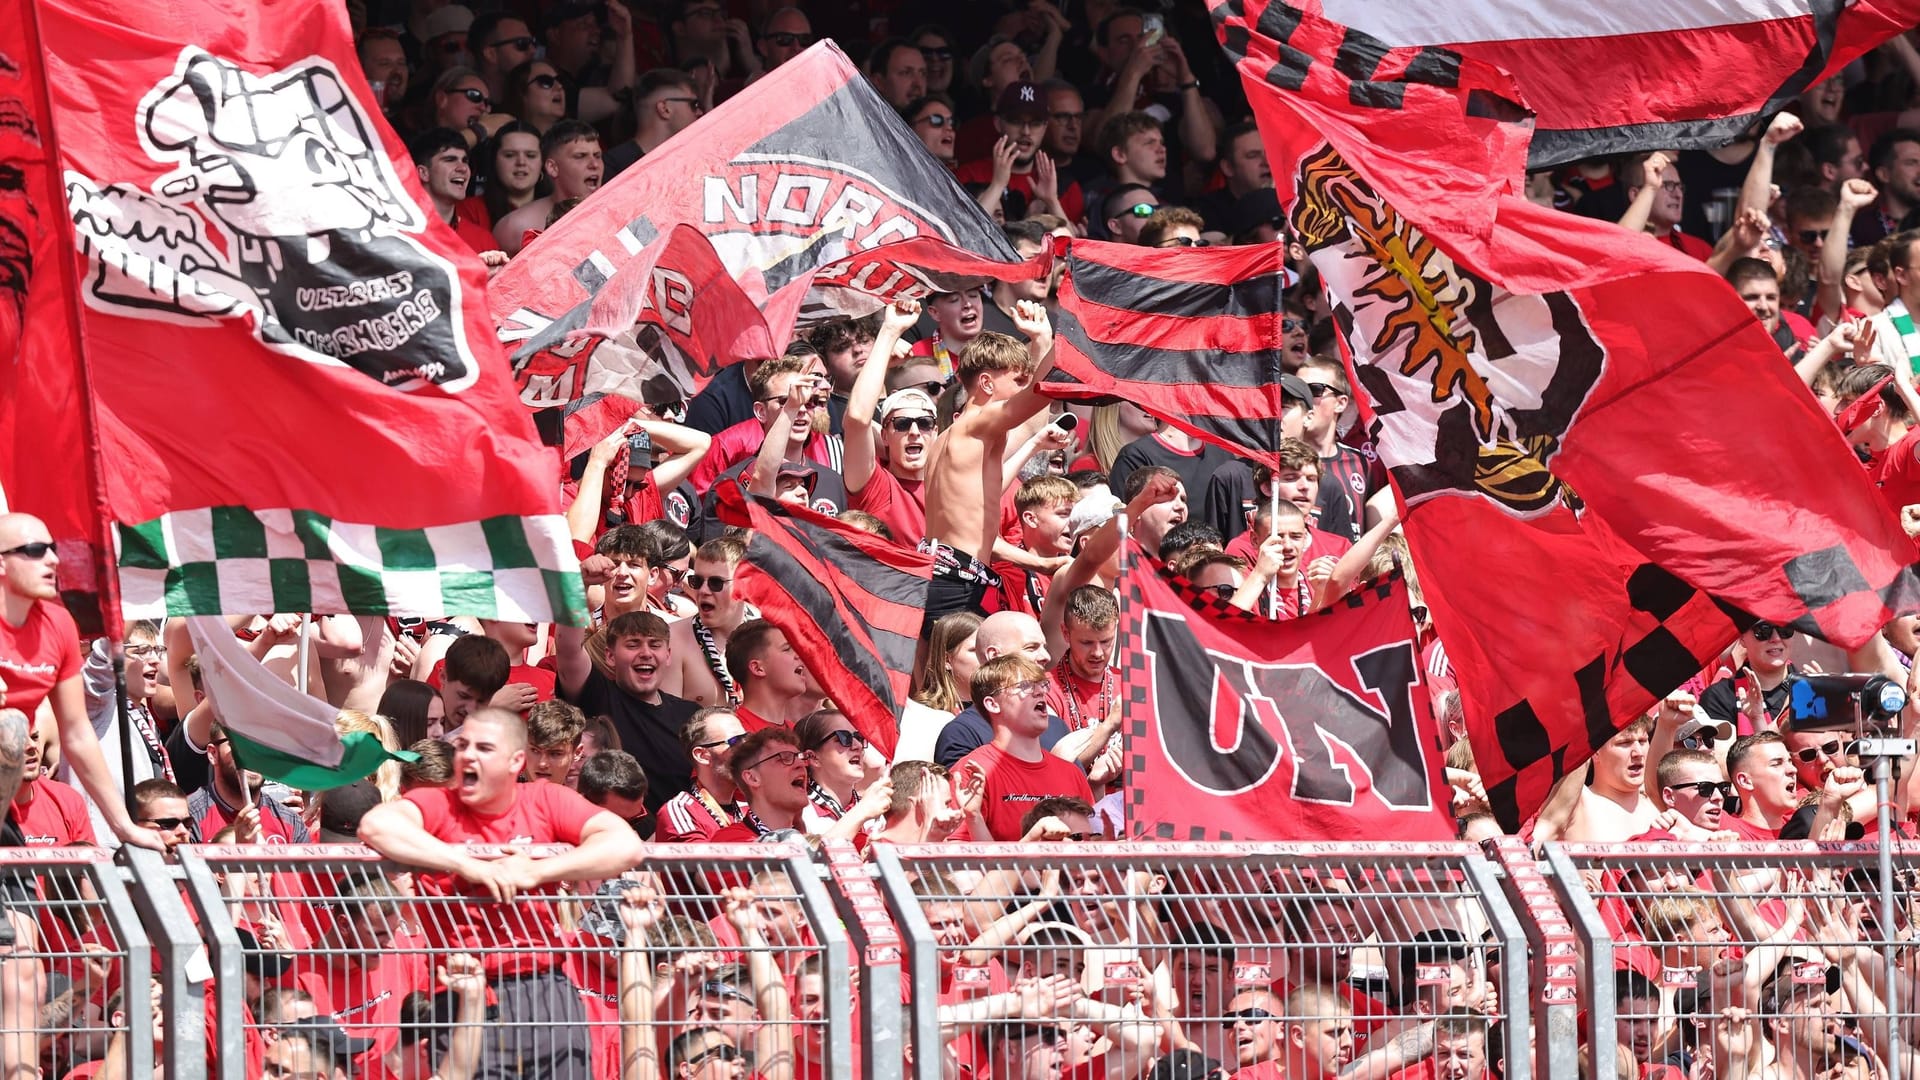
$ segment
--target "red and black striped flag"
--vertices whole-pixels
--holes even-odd
[[[1056,316],[1055,366],[1086,385],[1056,392],[1059,397],[1116,396],[1194,436],[1249,458],[1274,463],[1280,436],[1282,353],[1282,247],[1274,245],[1195,249],[1150,249],[1114,243],[1075,240],[1068,249]]]
[[[1914,549],[1830,422],[1734,291],[1710,268],[1649,237],[1534,205],[1517,193],[1531,134],[1512,78],[1467,56],[1431,47],[1396,47],[1280,0],[1214,0],[1215,23],[1242,76],[1293,231],[1325,281],[1375,447],[1398,495],[1412,559],[1458,679],[1478,767],[1495,810],[1509,824],[1533,812],[1560,775],[1712,660],[1754,619],[1766,619],[1853,649],[1920,600]]]
[[[736,590],[785,635],[799,657],[859,731],[890,759],[898,738],[898,715],[909,696],[913,663],[932,570],[932,558],[810,510],[747,494],[738,483],[727,483],[718,490],[719,517],[724,524],[753,529],[746,555],[737,570]]]

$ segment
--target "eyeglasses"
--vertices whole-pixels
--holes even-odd
[[[661,566],[652,568],[666,575],[671,582],[678,583],[684,581],[691,572],[689,568],[678,568],[671,566]]]
[[[830,742],[837,744],[844,750],[850,751],[863,750],[869,745],[869,740],[858,732],[847,730],[839,730],[827,734],[815,744],[816,748],[823,747]]]
[[[708,591],[717,592],[722,591],[733,579],[715,576],[704,577],[696,574],[688,574],[684,580],[687,587],[693,591]]]
[[[543,90],[550,90],[561,84],[557,75],[543,73],[529,78],[526,84],[530,87],[536,87]]]
[[[703,996],[728,998],[754,1004],[753,998],[731,984],[715,980],[704,983],[701,992]],[[732,1046],[724,1046],[724,1049],[733,1050]]]
[[[1138,218],[1144,218],[1151,217],[1158,208],[1157,204],[1142,203],[1133,204],[1113,216],[1120,217],[1130,216]]]
[[[1346,393],[1341,388],[1328,384],[1316,382],[1307,382],[1306,385],[1314,398],[1332,395],[1336,396]]]
[[[928,61],[947,61],[953,59],[954,53],[950,47],[921,47],[920,51],[924,59]]]
[[[1176,236],[1165,239],[1155,246],[1162,248],[1177,247],[1195,247],[1208,246],[1206,241],[1198,238],[1182,236]]]
[[[786,750],[769,755],[746,766],[745,769],[753,769],[773,761],[782,767],[792,767],[797,764],[812,765],[818,761],[816,755],[810,751]]]
[[[737,1048],[730,1044],[721,1043],[710,1046],[698,1054],[686,1060],[684,1064],[690,1068],[697,1068],[710,1060],[718,1060],[724,1062],[732,1062],[740,1059],[741,1053]]]
[[[901,389],[914,388],[921,389],[929,395],[936,398],[947,389],[950,384],[947,380],[933,380],[901,387]]]
[[[1237,587],[1229,583],[1222,583],[1214,585],[1198,587],[1203,591],[1210,592],[1224,598],[1230,599],[1238,591]]]
[[[1676,180],[1668,180],[1662,182],[1661,186],[1664,191],[1671,193],[1679,193],[1685,191],[1685,186],[1684,182]]]
[[[1080,112],[1072,112],[1062,111],[1060,112],[1053,112],[1049,114],[1051,120],[1066,123],[1076,123],[1081,121],[1084,116],[1084,111]]]
[[[931,432],[934,428],[935,422],[933,417],[923,416],[914,416],[910,417],[895,417],[889,420],[889,426],[894,432],[905,433],[912,431]]]
[[[1086,842],[1092,839],[1093,834],[1086,832],[1073,832],[1065,835],[1064,840],[1071,842]]]
[[[698,18],[703,19],[719,19],[724,17],[723,9],[718,6],[686,9],[683,13],[683,18],[689,20]]]
[[[765,40],[780,47],[808,46],[813,42],[813,35],[788,32],[778,32],[765,35]]]
[[[0,555],[11,555],[23,557],[30,560],[37,560],[42,559],[50,552],[54,551],[56,545],[51,542],[30,542],[0,552]]]
[[[1699,781],[1670,785],[1676,791],[1690,791],[1698,797],[1704,799],[1718,797],[1722,799],[1731,798],[1735,792],[1734,784],[1727,781]]]
[[[1306,329],[1306,321],[1301,319],[1290,317],[1283,317],[1282,322],[1282,326],[1283,332],[1289,333],[1302,331]]]
[[[1802,762],[1810,763],[1823,756],[1832,757],[1839,756],[1845,745],[1839,741],[1829,741],[1817,747],[1809,747],[1801,749],[1795,752],[1795,756]]]
[[[701,99],[694,97],[667,97],[658,100],[670,103],[684,103],[689,105],[691,109],[697,113],[704,112],[705,107]]]
[[[1830,229],[1804,229],[1797,232],[1798,240],[1804,244],[1812,244],[1824,241],[1829,233]]]
[[[1022,681],[1003,688],[1000,693],[1014,697],[1023,697],[1036,692],[1043,692],[1047,684],[1046,679]]]
[[[124,654],[127,659],[144,662],[150,659],[164,659],[168,653],[165,646],[157,644],[128,646],[124,650]]]
[[[915,123],[924,123],[937,129],[946,127],[953,123],[953,117],[948,114],[928,114],[919,118]]]
[[[697,748],[714,748],[723,746],[731,748],[746,738],[745,733],[724,739],[695,744]]]
[[[532,50],[536,44],[536,39],[531,36],[521,36],[496,41],[489,43],[488,47],[496,47],[509,46],[523,50]]]
[[[1793,628],[1762,622],[1754,624],[1749,631],[1756,641],[1765,642],[1773,639],[1777,636],[1782,641],[1792,640],[1796,632]]]
[[[171,830],[180,828],[190,823],[191,818],[183,817],[169,817],[165,818],[150,818],[142,819],[144,823],[160,830]]]
[[[473,88],[464,88],[452,92],[453,94],[463,97],[471,103],[491,107],[491,100],[485,91]]]
[[[1230,1025],[1241,1022],[1253,1024],[1268,1020],[1279,1019],[1277,1015],[1261,1008],[1251,1007],[1245,1009],[1223,1013],[1222,1021]]]

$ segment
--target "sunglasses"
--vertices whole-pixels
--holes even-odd
[[[485,91],[473,88],[465,88],[452,92],[458,96],[463,97],[470,102],[491,108],[491,100]]]
[[[1718,797],[1724,799],[1731,798],[1735,792],[1734,784],[1727,781],[1700,781],[1671,785],[1674,791],[1690,791],[1698,797],[1704,799]]]
[[[920,118],[916,123],[924,123],[937,129],[946,127],[954,123],[953,117],[947,114],[929,114]]]
[[[1222,1021],[1228,1024],[1242,1022],[1252,1024],[1267,1020],[1279,1019],[1278,1015],[1261,1008],[1251,1007],[1245,1009],[1223,1013]]]
[[[1706,749],[1712,745],[1715,740],[1704,734],[1693,734],[1679,740],[1680,746],[1685,749],[1694,750]]]
[[[695,744],[697,748],[714,748],[723,746],[731,748],[745,739],[746,733],[724,739]]]
[[[496,47],[509,46],[523,50],[532,50],[536,45],[536,39],[530,35],[492,41],[488,47]]]
[[[706,982],[702,988],[703,996],[726,998],[753,1004],[753,999],[738,988],[730,984],[715,980]],[[734,1050],[730,1045],[724,1049]]]
[[[769,755],[750,764],[745,768],[750,769],[757,768],[769,762],[774,762],[783,767],[792,767],[798,764],[813,765],[818,761],[816,755],[810,751],[802,751],[786,750]]]
[[[1130,216],[1138,218],[1149,218],[1159,207],[1155,204],[1149,204],[1142,202],[1123,209],[1113,216],[1119,217]]]
[[[852,751],[865,749],[869,744],[869,740],[857,732],[849,730],[833,731],[814,744],[816,748],[825,746],[829,742],[837,744],[844,750]]]
[[[152,818],[144,819],[144,823],[161,830],[170,830],[182,827],[190,823],[191,819],[184,817],[170,817],[166,818]]]
[[[710,1060],[718,1060],[724,1062],[732,1062],[740,1059],[741,1053],[737,1048],[730,1044],[716,1044],[685,1061],[685,1065],[691,1068],[697,1068]]]
[[[1197,238],[1182,236],[1168,238],[1160,242],[1156,247],[1165,248],[1175,247],[1188,248],[1209,246],[1205,240]]]
[[[55,550],[55,544],[51,542],[30,542],[0,552],[0,555],[16,555],[32,560],[42,559],[49,553]]]
[[[954,55],[953,50],[949,47],[920,47],[923,59],[930,61],[944,61],[951,60]]]
[[[947,389],[950,384],[948,380],[934,380],[912,385],[900,389],[914,388],[921,389],[929,395],[936,398]]]
[[[689,105],[691,109],[697,113],[703,113],[705,108],[701,99],[694,97],[668,97],[659,100],[670,103],[684,103]]]
[[[1810,763],[1823,756],[1832,757],[1840,755],[1844,748],[1844,744],[1838,740],[1826,742],[1818,747],[1807,747],[1795,752],[1795,756],[1800,762]]]
[[[1087,842],[1093,838],[1093,834],[1086,832],[1073,832],[1066,835],[1064,839],[1070,842]]]
[[[813,42],[813,35],[788,32],[778,32],[766,35],[765,40],[780,47],[808,46]]]
[[[1345,391],[1333,385],[1316,382],[1307,382],[1306,385],[1312,395],[1316,398],[1327,396],[1343,395]]]
[[[1791,640],[1795,635],[1796,631],[1790,627],[1776,626],[1772,624],[1763,622],[1754,624],[1750,631],[1756,641],[1765,642],[1773,639],[1777,636],[1782,641]]]
[[[1223,598],[1229,599],[1238,591],[1238,587],[1227,582],[1215,585],[1199,587],[1204,591],[1213,593]]]
[[[730,583],[732,579],[715,576],[704,577],[696,574],[688,574],[684,580],[687,588],[693,591],[706,591],[719,592]]]
[[[1797,235],[1800,242],[1804,244],[1811,244],[1823,241],[1828,236],[1830,229],[1804,229],[1798,231]]]
[[[936,424],[933,417],[915,416],[913,417],[894,417],[889,422],[889,426],[893,432],[904,433],[912,431],[931,432]]]
[[[1282,326],[1283,332],[1297,332],[1305,330],[1307,327],[1305,320],[1291,317],[1283,317],[1282,322]]]
[[[126,659],[143,662],[150,659],[164,659],[167,654],[167,650],[164,646],[156,644],[129,646],[124,649]]]
[[[536,87],[543,90],[550,90],[560,85],[560,80],[556,75],[543,73],[529,78],[527,86]]]

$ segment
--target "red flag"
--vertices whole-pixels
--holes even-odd
[[[1422,674],[1404,585],[1398,578],[1348,594],[1325,611],[1277,624],[1244,612],[1224,616],[1200,614],[1165,580],[1142,550],[1130,543],[1129,566],[1122,579],[1121,662],[1131,763],[1126,776],[1129,833],[1138,839],[1315,841],[1383,837],[1405,840],[1450,839],[1455,833],[1441,753]]]
[[[572,552],[558,505],[555,454],[537,444],[530,416],[517,403],[483,302],[484,267],[427,206],[413,166],[386,125],[357,63],[341,9],[281,0],[251,5],[183,9],[117,0],[39,4],[45,74],[66,188],[65,261],[79,269],[85,377],[99,419],[97,451],[110,519],[118,524],[120,584],[126,611],[147,616],[275,611],[477,615],[522,621],[585,617]]]
[[[1538,113],[1530,163],[1534,169],[1599,155],[1668,148],[1712,149],[1732,141],[1757,119],[1791,106],[1797,96],[1887,39],[1920,23],[1918,0],[1782,0],[1765,3],[1728,3],[1723,0],[1669,0],[1648,4],[1514,4],[1497,0],[1458,0],[1439,11],[1375,0],[1311,0],[1301,5],[1362,34],[1336,54],[1352,78],[1368,78],[1393,67],[1382,63],[1386,51],[1434,46],[1511,72],[1526,104]],[[1271,5],[1260,33],[1282,41],[1289,8]]]
[[[1058,294],[1056,366],[1086,386],[1059,391],[1059,396],[1115,395],[1191,434],[1237,454],[1276,465],[1282,398],[1282,275],[1284,251],[1280,245],[1155,250],[1122,244],[1075,240],[1066,251],[1066,270]]]
[[[836,46],[823,41],[775,70],[613,179],[530,244],[489,284],[492,309],[502,337],[513,349],[526,405],[560,405],[583,391],[582,381],[602,389],[601,354],[621,373],[634,362],[606,342],[585,344],[583,353],[565,342],[570,331],[584,327],[595,297],[615,274],[678,224],[704,232],[725,268],[763,313],[770,338],[783,343],[808,304],[815,270],[890,242],[930,235],[1009,266],[1020,262],[1000,232]],[[671,354],[679,345],[670,339],[647,343],[668,370],[685,372],[690,393],[712,375],[716,365],[743,358],[741,353],[699,357]],[[856,315],[879,307],[889,296],[869,290],[867,304],[840,309]],[[570,370],[583,375],[565,383],[554,374]]]
[[[932,558],[810,510],[746,494],[738,483],[726,483],[717,489],[719,517],[724,523],[754,530],[735,586],[741,597],[759,608],[763,617],[779,628],[829,696],[882,754],[890,758],[898,741],[898,718],[910,692],[913,663],[932,571]]]
[[[1458,672],[1479,767],[1496,808],[1510,823],[1534,808],[1560,773],[1719,654],[1742,625],[1762,617],[1852,648],[1920,599],[1912,545],[1881,503],[1837,432],[1731,288],[1703,265],[1649,238],[1533,205],[1515,194],[1527,140],[1510,79],[1470,59],[1436,49],[1393,49],[1317,17],[1260,1],[1219,4],[1215,13],[1249,90],[1283,205],[1330,291],[1376,446],[1404,507],[1405,530],[1438,629]],[[1371,80],[1355,81],[1345,59],[1356,51],[1379,56]],[[1757,452],[1758,432],[1780,452]]]

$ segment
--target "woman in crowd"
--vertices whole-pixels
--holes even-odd
[[[499,128],[476,152],[475,173],[481,182],[479,192],[462,201],[457,210],[462,218],[480,221],[490,230],[493,224],[536,198],[542,163],[539,131],[526,123],[510,121]]]
[[[823,833],[853,805],[872,776],[884,767],[884,763],[843,713],[834,709],[821,709],[802,719],[794,728],[801,747],[814,753],[817,763],[810,769],[809,806],[803,811],[802,819],[809,834]]]
[[[507,100],[504,104],[505,111],[539,135],[554,123],[567,115],[566,91],[555,68],[544,60],[532,60],[517,66],[507,76]]]

